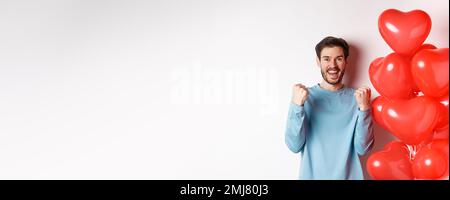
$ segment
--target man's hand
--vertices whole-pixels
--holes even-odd
[[[356,90],[354,94],[355,97],[360,111],[365,111],[369,109],[371,109],[370,108],[371,91],[369,87],[361,87]]]
[[[300,106],[303,106],[308,97],[309,93],[307,88],[303,85],[301,84],[297,84],[293,86],[293,89],[292,102]]]

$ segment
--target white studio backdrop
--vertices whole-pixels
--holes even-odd
[[[330,35],[344,38],[351,44],[350,67],[346,83],[355,87],[365,85],[371,86],[368,75],[369,63],[377,57],[384,56],[392,51],[379,35],[377,24],[378,17],[384,9],[394,8],[404,11],[422,9],[430,15],[433,25],[427,41],[439,47],[448,47],[449,23],[449,2],[445,0],[422,1],[362,0],[335,1],[331,0],[300,1],[292,0],[161,0],[157,1],[111,0],[0,0],[0,179],[298,179],[300,156],[290,152],[284,142],[284,132],[292,85],[298,82],[311,86],[322,80],[315,62],[314,45],[324,37]],[[376,150],[393,138],[378,127]]]

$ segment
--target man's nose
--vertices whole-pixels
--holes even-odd
[[[336,60],[333,60],[332,65],[331,63],[332,67],[337,67],[338,66]]]

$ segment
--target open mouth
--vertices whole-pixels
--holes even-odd
[[[327,73],[328,74],[330,78],[335,79],[337,79],[339,76],[339,70],[328,70]]]

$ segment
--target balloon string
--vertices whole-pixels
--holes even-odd
[[[408,149],[409,153],[409,157],[411,161],[414,160],[415,156],[417,152],[417,146],[415,145],[406,145]]]

